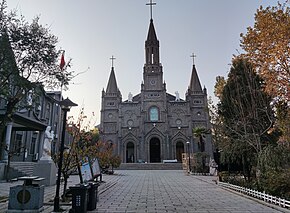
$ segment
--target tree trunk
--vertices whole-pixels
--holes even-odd
[[[63,174],[64,180],[63,193],[61,197],[62,197],[62,201],[65,202],[66,191],[67,187],[67,183],[69,176],[65,174]]]
[[[247,182],[248,180],[248,175],[246,169],[245,162],[245,158],[243,153],[242,158],[242,160],[243,174],[246,180]]]

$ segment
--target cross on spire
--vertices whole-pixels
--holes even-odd
[[[197,57],[194,53],[191,54],[193,55],[189,56],[193,58],[193,65],[195,65],[195,63],[194,58]]]
[[[150,2],[145,5],[151,6],[150,7],[150,15],[152,21],[152,6],[156,5],[156,3],[152,2],[152,0],[150,0]]]
[[[117,58],[114,58],[113,54],[112,57],[109,59],[112,60],[112,68],[113,66],[113,61]]]

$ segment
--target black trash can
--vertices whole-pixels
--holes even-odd
[[[87,197],[89,197],[88,202],[87,210],[92,211],[90,210],[95,210],[96,208],[96,204],[98,200],[98,188],[99,184],[94,182],[89,182],[90,187],[88,191],[89,196]]]
[[[89,198],[88,190],[90,189],[90,185],[86,184],[80,184],[70,187],[72,195],[72,208],[70,211],[70,212],[77,213],[86,213],[87,211],[88,202]]]

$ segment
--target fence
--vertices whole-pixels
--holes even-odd
[[[284,199],[278,198],[274,196],[267,194],[264,191],[263,193],[258,191],[235,185],[223,182],[219,182],[218,184],[223,187],[228,188],[253,197],[257,198],[266,202],[278,205],[285,208],[290,208],[290,201]]]

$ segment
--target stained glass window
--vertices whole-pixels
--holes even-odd
[[[157,107],[151,107],[150,110],[150,121],[158,121],[159,120],[159,116],[158,109]]]

